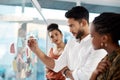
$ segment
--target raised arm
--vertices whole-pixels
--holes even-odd
[[[42,59],[41,60],[48,68],[53,69],[55,65],[54,59],[53,59],[49,57],[41,51],[41,50],[38,46],[38,44],[36,40],[31,38],[28,40],[28,45],[31,50],[40,58],[38,59]]]

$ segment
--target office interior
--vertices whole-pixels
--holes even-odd
[[[101,13],[104,12],[113,12],[120,13],[120,0],[0,0],[0,80],[46,80],[45,73],[45,66],[37,57],[28,47],[27,45],[27,41],[29,38],[29,36],[33,36],[37,39],[39,46],[45,54],[47,54],[50,47],[55,45],[54,44],[50,42],[50,41],[47,30],[47,26],[51,23],[55,23],[59,24],[60,31],[61,29],[62,31],[64,36],[63,40],[66,44],[67,42],[67,41],[73,37],[71,33],[69,32],[69,28],[67,24],[67,20],[65,17],[65,12],[75,6],[82,6],[86,7],[89,11],[90,12],[90,16],[89,20],[91,23],[93,19]],[[16,58],[20,59],[22,63],[18,62],[15,62]],[[25,63],[29,64],[26,68]],[[20,69],[19,70],[19,72],[16,72],[16,69]],[[16,68],[16,66],[20,66],[18,67]]]

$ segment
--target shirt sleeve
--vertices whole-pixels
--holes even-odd
[[[101,60],[104,56],[105,58],[105,55],[108,53],[106,51],[102,49],[103,50],[92,50],[90,55],[88,57],[84,65],[85,66],[83,66],[80,68],[74,70],[72,74],[74,79],[75,80],[89,80],[93,71],[94,71],[98,64]]]

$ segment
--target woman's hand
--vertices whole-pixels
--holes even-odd
[[[110,65],[110,63],[106,60],[105,59],[101,61],[98,65],[95,71],[93,72],[96,73],[98,76],[98,74],[102,73],[107,70],[107,69]]]
[[[98,65],[94,72],[93,73],[90,79],[91,80],[96,80],[97,76],[101,73],[102,73],[107,70],[107,69],[110,65],[110,63],[106,60],[108,59],[103,59]]]

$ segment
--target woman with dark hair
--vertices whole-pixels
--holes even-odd
[[[92,75],[90,80],[120,80],[120,47],[119,43],[120,37],[120,14],[114,13],[102,13],[100,16],[96,17],[92,23],[91,29],[92,43],[94,47],[95,50],[100,49],[104,49],[106,50],[108,54],[103,58],[94,71]]]
[[[47,29],[49,34],[50,40],[51,38],[52,43],[53,43],[57,46],[54,48],[50,48],[49,55],[48,56],[54,59],[58,59],[58,58],[61,54],[64,49],[65,45],[62,39],[63,39],[63,35],[60,29],[59,29],[57,24],[53,23],[49,25]],[[47,68],[46,71],[46,76],[48,80],[65,80],[65,77],[62,75],[61,71],[57,72],[55,72],[52,70]]]

